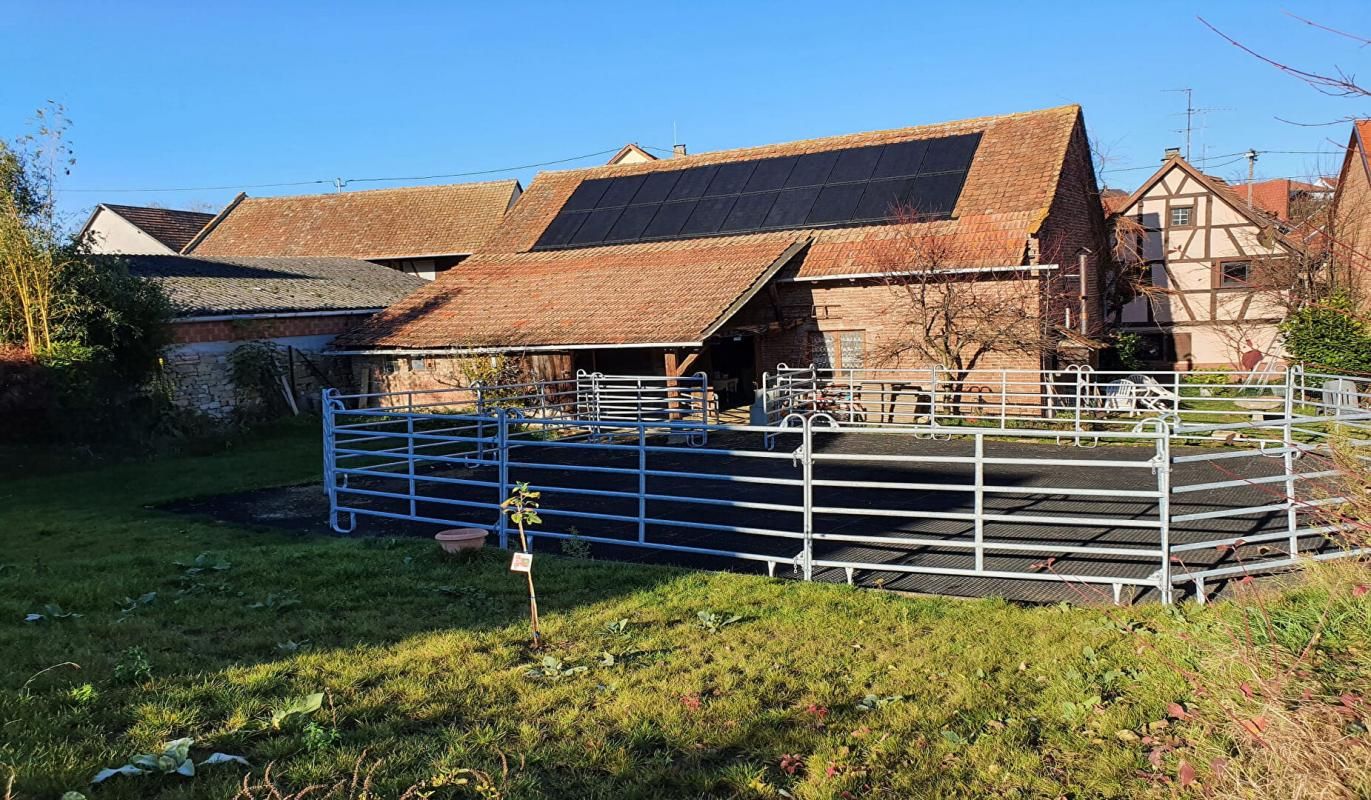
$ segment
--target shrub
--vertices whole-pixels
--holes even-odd
[[[1145,364],[1142,357],[1143,339],[1138,334],[1129,332],[1120,332],[1114,336],[1112,351],[1113,357],[1121,370],[1141,370]]]
[[[15,438],[22,432],[31,430],[44,421],[49,403],[50,386],[46,372],[34,357],[25,348],[0,346],[0,440]]]
[[[1285,347],[1294,358],[1318,369],[1340,372],[1371,372],[1371,329],[1354,315],[1352,303],[1346,294],[1336,294],[1320,305],[1304,307],[1291,314],[1279,327],[1285,338]]]
[[[238,413],[244,418],[260,417],[269,419],[283,415],[290,409],[286,397],[283,380],[286,370],[282,348],[269,341],[253,341],[237,346],[229,356],[231,379],[239,396]]]

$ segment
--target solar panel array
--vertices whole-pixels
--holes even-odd
[[[781,230],[875,223],[891,219],[898,209],[908,209],[926,219],[950,219],[982,136],[976,133],[784,157],[777,157],[582,181],[532,249],[540,250]]]

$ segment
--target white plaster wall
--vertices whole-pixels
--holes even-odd
[[[1125,328],[1143,332],[1149,330],[1148,307],[1156,324],[1175,324],[1170,330],[1191,335],[1190,360],[1199,365],[1235,365],[1242,352],[1252,347],[1274,355],[1283,354],[1273,343],[1277,329],[1271,324],[1237,321],[1246,301],[1248,318],[1279,318],[1284,311],[1267,295],[1240,290],[1220,291],[1215,298],[1215,313],[1211,313],[1210,292],[1214,287],[1214,262],[1227,258],[1259,258],[1286,252],[1277,245],[1264,245],[1260,240],[1260,230],[1229,204],[1178,168],[1173,168],[1123,213],[1142,216],[1142,224],[1150,230],[1144,237],[1143,256],[1147,261],[1165,261],[1152,267],[1152,283],[1162,291],[1152,298],[1136,298],[1124,307],[1121,318]],[[1193,227],[1170,228],[1166,204],[1169,196],[1204,191],[1208,195],[1190,198],[1175,198],[1171,204],[1193,204]],[[1232,229],[1210,228],[1205,225],[1242,225]],[[1184,259],[1198,259],[1196,263],[1176,263]],[[1168,292],[1185,292],[1184,297]]]
[[[132,255],[155,254],[159,255],[176,254],[173,250],[155,239],[120,216],[102,207],[97,211],[88,227],[88,232],[91,251],[97,254],[123,254]]]

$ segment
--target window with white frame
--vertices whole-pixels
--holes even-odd
[[[1172,206],[1170,209],[1170,218],[1169,222],[1171,227],[1189,227],[1193,225],[1194,205],[1185,205],[1183,206]]]
[[[864,367],[864,331],[814,331],[809,334],[809,360],[817,369],[860,369]]]

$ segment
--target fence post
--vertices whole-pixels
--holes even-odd
[[[983,433],[977,432],[974,438],[975,451],[974,478],[974,519],[975,571],[979,573],[984,570],[984,493],[985,441]]]
[[[1001,370],[1000,395],[1000,429],[1005,429],[1007,424],[1007,397],[1008,385],[1007,378],[1008,370]]]
[[[848,386],[849,390],[848,397],[848,423],[852,424],[855,420],[856,391],[855,374],[855,369],[849,367],[849,375]]]
[[[1085,390],[1085,374],[1083,369],[1076,369],[1075,392],[1074,423],[1074,428],[1076,432],[1075,442],[1075,446],[1081,447],[1081,434],[1083,430],[1082,421],[1082,413],[1083,397]]]
[[[639,543],[645,543],[646,527],[646,488],[647,474],[646,424],[639,424],[638,429],[638,537]]]
[[[812,566],[813,518],[813,505],[812,416],[805,416],[801,431],[802,439],[800,455],[802,466],[803,500],[803,538],[802,561],[803,578],[807,581],[812,580],[813,570]]]
[[[1285,477],[1286,511],[1289,555],[1293,558],[1298,555],[1299,549],[1298,537],[1296,533],[1298,523],[1297,514],[1293,447],[1294,387],[1296,373],[1299,368],[1289,364],[1286,369],[1286,385],[1284,409],[1284,418],[1282,422],[1283,460],[1283,466]]]
[[[1159,596],[1161,604],[1166,605],[1172,604],[1173,596],[1170,539],[1170,505],[1171,483],[1170,428],[1164,420],[1157,420],[1157,433],[1155,463],[1158,493],[1159,543],[1161,554],[1161,567],[1159,571]]]
[[[415,431],[413,409],[406,414],[406,447],[407,463],[409,506],[411,517],[417,516],[416,483],[415,470],[415,441],[414,437]]]
[[[495,422],[497,429],[498,469],[498,496],[495,502],[502,503],[509,495],[509,478],[508,415],[504,409],[495,409]],[[508,549],[508,520],[502,508],[499,512],[498,526],[497,530],[500,549]]]
[[[330,400],[337,395],[337,390],[333,388],[324,388],[321,393],[321,409],[323,488],[325,493],[330,499],[331,513],[334,494],[332,488],[334,484],[334,410]]]
[[[475,381],[469,387],[474,397],[476,421],[476,440],[475,447],[477,461],[485,458],[485,410],[484,386],[481,381]]]
[[[937,427],[937,411],[940,397],[939,388],[939,369],[936,365],[931,368],[931,377],[929,399],[929,425],[932,429]]]

